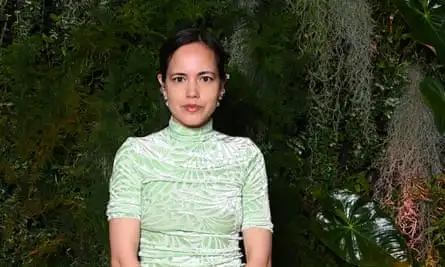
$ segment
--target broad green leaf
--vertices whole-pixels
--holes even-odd
[[[434,48],[437,52],[439,59],[445,62],[445,0],[392,0],[392,1],[401,13],[411,30],[413,37],[419,41]]]
[[[390,217],[386,215],[378,207],[376,203],[363,199],[358,195],[351,193],[346,190],[337,190],[328,195],[321,200],[322,206],[322,210],[318,212],[312,222],[312,228],[317,236],[331,249],[339,256],[347,262],[357,266],[378,267],[411,266],[411,257],[403,236],[399,233]]]
[[[425,77],[423,81],[421,82],[420,87],[424,100],[433,113],[434,118],[436,126],[438,130],[441,134],[445,134],[445,89],[441,82],[435,78]]]

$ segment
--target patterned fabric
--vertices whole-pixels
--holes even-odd
[[[242,266],[241,259],[242,255],[239,246],[240,232],[251,227],[258,227],[272,231],[272,227],[268,195],[267,178],[263,155],[257,146],[249,138],[228,136],[213,130],[211,119],[205,126],[198,128],[187,128],[171,119],[169,125],[162,130],[144,137],[130,137],[125,141],[116,154],[109,189],[110,197],[107,207],[108,220],[115,218],[138,218],[141,223],[141,233],[139,254],[142,267],[173,266],[201,267],[220,266]]]

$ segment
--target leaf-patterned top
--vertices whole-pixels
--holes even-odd
[[[228,136],[213,129],[212,120],[200,128],[188,128],[170,119],[168,127],[144,137],[130,137],[122,144],[115,156],[109,188],[109,201],[107,207],[108,220],[115,218],[135,218],[141,221],[141,232],[139,254],[142,267],[173,266],[201,267],[220,266],[242,266],[241,259],[242,255],[239,246],[240,232],[251,227],[258,227],[272,231],[273,226],[271,221],[266,170],[263,156],[260,150],[249,138]]]

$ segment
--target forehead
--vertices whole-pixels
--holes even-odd
[[[216,64],[216,60],[215,53],[206,45],[202,43],[191,43],[180,47],[174,52],[171,58],[168,69],[172,72],[176,70],[181,69],[182,72],[187,70],[192,71],[196,70],[201,71],[204,69],[213,70],[217,68]]]

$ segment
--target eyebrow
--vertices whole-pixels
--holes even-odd
[[[207,74],[216,75],[214,72],[210,71],[202,71],[204,72],[200,72],[197,74],[202,75]]]
[[[199,72],[198,75],[203,75],[207,74],[216,75],[215,72],[209,71],[201,71],[203,72]],[[187,76],[187,74],[186,73],[176,72],[177,73],[172,73],[171,76],[178,75],[183,76]]]

